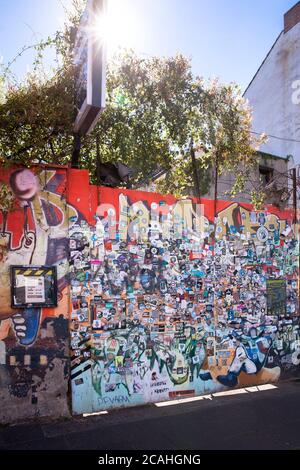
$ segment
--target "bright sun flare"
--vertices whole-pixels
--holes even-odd
[[[95,40],[102,42],[104,41],[107,45],[109,55],[112,55],[119,47],[130,48],[134,46],[134,41],[136,37],[136,19],[133,10],[129,8],[128,1],[124,0],[109,0],[106,14],[96,14],[93,22],[94,24],[92,33],[95,37]]]

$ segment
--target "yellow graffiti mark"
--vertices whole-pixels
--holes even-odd
[[[194,233],[195,236],[199,238],[204,238],[204,234],[209,224],[207,219],[204,215],[204,205],[196,205],[196,212],[194,209],[192,200],[188,199],[178,201],[172,208],[172,213],[174,232],[174,238],[182,238],[184,232],[188,232],[189,236],[190,236]]]
[[[216,228],[216,238],[222,238],[226,235],[227,231],[227,227],[229,227],[233,225],[235,225],[233,217],[233,211],[239,207],[237,203],[233,203],[235,204],[232,204],[227,208],[223,210],[218,213]]]
[[[119,194],[119,219],[118,223],[114,220],[113,225],[118,227],[120,240],[127,240],[128,236],[135,239],[147,240],[150,234],[156,232],[162,235],[163,239],[175,238],[180,239],[186,236],[193,240],[202,240],[208,235],[209,229],[209,220],[204,215],[204,206],[197,204],[195,205],[191,199],[178,200],[174,205],[165,204],[161,206],[156,204],[154,208],[148,209],[147,205],[142,201],[138,201],[129,206],[127,195]],[[233,203],[226,208],[220,211],[216,219],[216,238],[220,239],[227,235],[231,228],[235,226],[237,234],[243,232],[244,238],[251,239],[261,225],[261,221],[258,220],[257,214],[252,211],[241,206],[237,203]],[[284,230],[286,222],[274,214],[264,214],[265,219],[264,226],[270,232],[276,230],[280,233]],[[111,205],[104,204],[97,207],[97,215],[104,217],[104,209]]]
[[[227,234],[227,230],[229,230],[230,226],[235,226],[238,230],[240,226],[237,226],[234,216],[234,211],[236,216],[239,216],[240,223],[244,228],[244,232],[247,237],[247,234],[249,238],[254,234],[256,234],[257,230],[261,224],[257,220],[253,221],[251,219],[251,215],[252,211],[242,207],[237,203],[233,203],[228,207],[218,213],[217,224],[216,237],[221,238]],[[281,219],[274,214],[266,214],[265,216],[265,220],[264,227],[269,231],[278,230],[280,234],[285,228],[286,221]]]

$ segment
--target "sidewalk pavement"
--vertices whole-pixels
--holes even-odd
[[[0,450],[110,450],[163,450],[248,449],[262,449],[275,450],[300,449],[300,381],[295,380],[290,382],[281,383],[274,388],[267,389],[264,387],[245,389],[239,394],[209,397],[204,399],[167,406],[158,407],[153,405],[109,411],[108,414],[86,417],[79,416],[67,421],[44,421],[0,427]]]

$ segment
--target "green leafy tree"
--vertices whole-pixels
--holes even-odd
[[[154,171],[163,170],[166,176],[158,184],[160,190],[178,195],[185,194],[195,185],[196,175],[200,177],[200,192],[206,191],[212,168],[215,174],[216,196],[218,175],[225,171],[233,171],[237,178],[232,194],[242,189],[248,173],[257,162],[255,150],[261,139],[253,139],[251,133],[251,113],[235,84],[223,85],[216,81],[206,82],[192,74],[190,61],[181,55],[168,58],[142,58],[130,51],[123,51],[109,62],[107,74],[107,106],[93,132],[82,138],[80,161],[71,160],[74,144],[73,123],[76,114],[74,80],[76,73],[72,58],[72,45],[85,1],[75,0],[63,30],[31,47],[35,49],[36,55],[32,72],[21,82],[17,82],[11,71],[12,63],[29,48],[24,48],[9,65],[3,68],[0,78],[0,154],[3,164],[19,163],[27,165],[37,162],[61,164],[74,164],[90,170],[92,180],[96,181],[97,162],[122,162],[134,170],[131,180],[134,187],[150,182]],[[44,51],[50,47],[56,51],[56,62],[51,74],[43,70]],[[197,156],[196,165],[191,156],[193,151]]]
[[[0,210],[2,214],[2,233],[4,233],[6,229],[6,225],[8,213],[12,211],[14,209],[15,203],[15,199],[14,195],[9,186],[5,183],[0,181]]]

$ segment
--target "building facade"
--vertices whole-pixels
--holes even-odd
[[[246,202],[250,203],[252,199],[252,192],[264,191],[265,195],[265,203],[276,205],[281,208],[288,206],[290,195],[292,191],[291,179],[289,177],[290,158],[286,157],[280,157],[260,151],[257,151],[257,165],[252,170],[245,184],[244,190],[236,196],[240,202]],[[215,195],[215,170],[211,167],[204,171],[200,167],[198,171],[199,184],[202,198],[214,199]],[[218,179],[217,188],[217,198],[224,200],[233,200],[231,196],[230,192],[235,182],[236,174],[228,172],[220,175]],[[152,177],[151,183],[141,187],[139,189],[153,192],[157,191],[157,183],[162,179],[166,177],[167,172],[161,171]],[[194,187],[187,188],[185,192],[188,195],[200,196],[197,193],[194,173]]]
[[[260,134],[265,132],[268,136],[268,141],[260,148],[264,152],[283,157],[292,156],[290,160],[290,166],[300,166],[300,61],[300,1],[284,15],[284,26],[282,30],[244,93],[253,109],[253,132]]]

